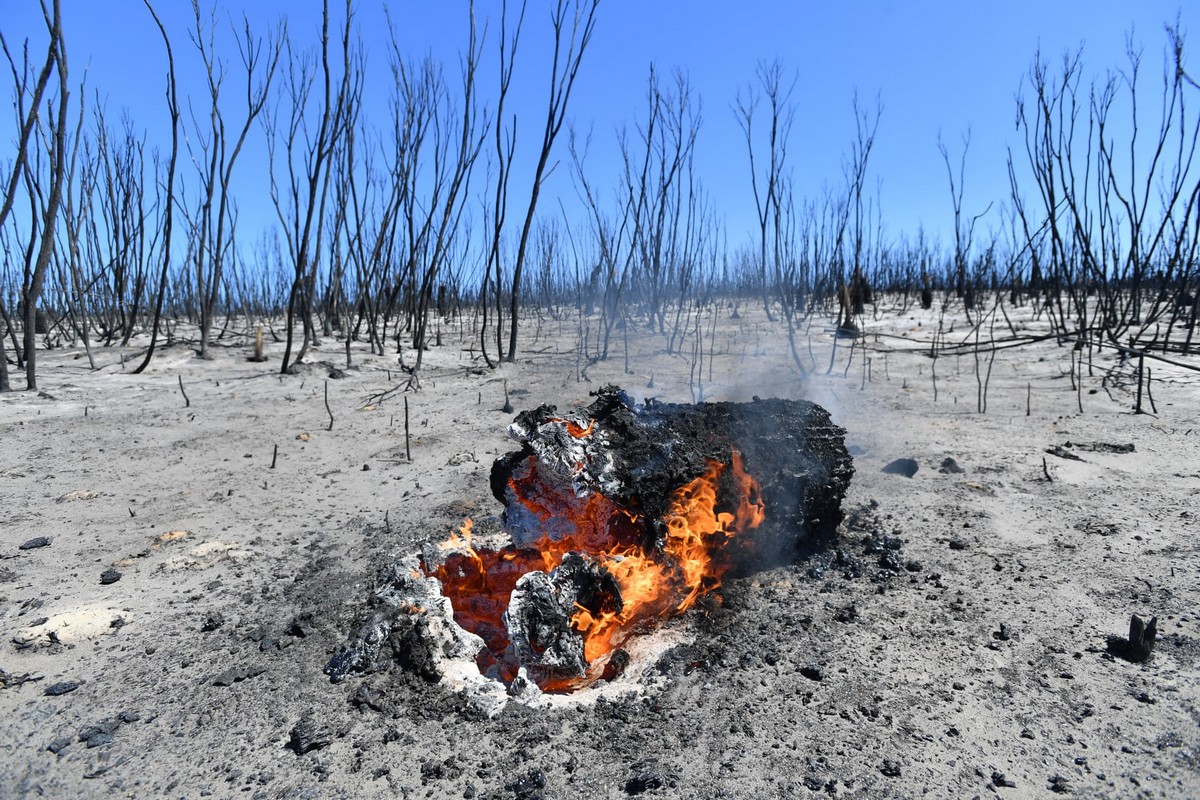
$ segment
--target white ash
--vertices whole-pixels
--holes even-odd
[[[519,422],[512,423],[507,430],[510,438],[527,445],[536,453],[539,461],[570,482],[577,497],[585,497],[596,491],[611,497],[620,495],[621,484],[615,473],[615,462],[607,433],[590,418],[567,416],[551,418],[532,430]],[[568,429],[568,423],[588,432],[581,436],[575,436]]]

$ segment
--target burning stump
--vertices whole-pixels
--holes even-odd
[[[504,536],[495,541],[475,541],[470,520],[450,539],[386,570],[376,593],[377,613],[325,668],[333,679],[385,666],[392,659],[421,674],[455,684],[484,682],[513,692],[568,691],[618,674],[628,659],[621,646],[636,633],[689,608],[726,577],[788,562],[826,542],[842,519],[841,504],[854,469],[840,429],[823,408],[810,402],[773,399],[748,403],[668,404],[651,401],[637,406],[617,387],[605,387],[588,408],[561,415],[549,404],[520,414],[508,430],[522,448],[496,460],[491,473],[491,491],[503,505]],[[458,666],[464,658],[476,662],[480,675],[468,675]]]

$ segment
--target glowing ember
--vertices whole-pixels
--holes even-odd
[[[482,671],[495,670],[502,679],[510,682],[530,657],[543,669],[535,674],[543,689],[568,690],[596,679],[608,657],[640,626],[687,611],[699,598],[717,588],[729,567],[725,546],[738,535],[763,523],[765,513],[757,482],[746,471],[742,456],[734,451],[731,466],[710,460],[702,474],[674,492],[661,522],[666,533],[658,543],[648,536],[640,518],[597,492],[582,498],[558,491],[538,474],[535,460],[513,474],[507,485],[510,497],[552,531],[529,545],[492,550],[474,548],[470,519],[438,549],[446,560],[426,573],[440,580],[444,595],[451,600],[457,624],[482,638],[487,646],[477,659]],[[572,643],[541,642],[537,629],[507,615],[515,591],[522,597],[549,597],[562,602],[564,591],[572,592],[567,609],[570,629],[582,640],[582,669],[569,667],[579,660],[559,651]],[[568,432],[578,438],[593,433],[594,419],[586,428],[567,422]],[[515,624],[522,629],[519,644],[509,639]],[[524,576],[542,574],[532,585]]]

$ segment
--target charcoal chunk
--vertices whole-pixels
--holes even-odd
[[[244,666],[231,668],[219,674],[213,679],[212,684],[221,687],[226,687],[261,674],[266,671],[265,667],[257,665],[246,665]]]
[[[993,786],[1000,788],[1014,788],[1018,785],[1013,781],[1008,779],[1004,773],[993,770],[991,777],[991,782]]]
[[[87,741],[99,735],[111,735],[120,726],[121,722],[119,719],[113,718],[85,726],[78,731],[78,741]]]
[[[1059,445],[1055,445],[1045,449],[1045,452],[1065,460],[1069,460],[1083,462],[1083,459],[1074,453]]]
[[[327,727],[316,721],[311,713],[303,716],[291,730],[289,738],[288,748],[293,750],[297,755],[301,755],[330,746],[333,740],[333,734]]]
[[[75,681],[64,681],[54,683],[46,686],[42,693],[46,696],[60,696],[74,691],[79,687],[80,683]]]
[[[633,796],[639,795],[650,790],[674,786],[676,782],[675,777],[665,772],[654,761],[643,761],[634,765],[632,773],[625,783],[623,788],[626,794]]]
[[[511,792],[519,800],[530,800],[541,796],[541,790],[545,787],[546,781],[544,773],[539,769],[532,769],[511,782],[505,785],[506,791]]]
[[[223,615],[219,612],[212,612],[206,616],[205,621],[201,624],[200,632],[211,632],[216,630],[224,624],[225,620]]]
[[[58,755],[74,742],[70,737],[59,737],[54,739],[48,744],[46,749],[50,752]]]
[[[351,704],[360,709],[367,708],[379,712],[385,711],[387,702],[386,697],[383,691],[369,686],[359,686],[350,699]]]
[[[960,474],[965,473],[966,470],[959,465],[953,457],[946,457],[942,462],[939,468],[939,472],[943,474]]]
[[[909,458],[902,458],[891,461],[881,469],[886,474],[892,474],[901,475],[905,477],[912,478],[917,472],[919,468],[919,464],[915,459]]]
[[[1110,635],[1107,640],[1107,649],[1113,655],[1134,663],[1138,663],[1147,659],[1153,650],[1157,633],[1157,617],[1152,617],[1148,623],[1135,614],[1131,616],[1128,637]]]

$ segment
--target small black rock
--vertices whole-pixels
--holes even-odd
[[[114,739],[113,734],[109,732],[97,732],[86,739],[86,747],[89,749],[113,743]]]
[[[258,675],[266,671],[266,667],[257,666],[244,666],[231,668],[219,674],[213,679],[212,685],[226,687]]]
[[[852,603],[844,607],[839,609],[834,613],[833,618],[836,622],[849,623],[858,619],[859,613],[856,605]]]
[[[532,798],[540,796],[540,790],[545,787],[545,774],[539,769],[533,769],[504,787],[521,800],[532,800]]]
[[[51,542],[50,538],[43,536],[39,536],[30,539],[19,546],[19,550],[29,550],[49,546]]]
[[[368,708],[381,713],[385,710],[386,698],[384,692],[376,688],[365,686],[359,686],[353,694],[350,699],[351,704],[358,708]]]
[[[57,755],[71,744],[72,744],[72,740],[68,737],[58,737],[50,742],[46,749],[51,752]]]
[[[309,612],[304,612],[292,618],[285,632],[293,637],[304,638],[314,633],[315,629],[313,615]]]
[[[122,577],[122,573],[113,568],[109,568],[102,573],[100,577],[100,581],[101,585],[108,585],[119,581]]]
[[[817,665],[809,664],[801,667],[800,670],[801,675],[810,680],[818,682],[822,681],[824,676],[821,668]]]
[[[900,572],[903,567],[899,555],[894,552],[886,552],[878,558],[878,566],[885,570],[896,573]]]
[[[218,612],[213,612],[208,614],[204,622],[200,628],[201,632],[211,632],[216,630],[224,624],[225,620],[224,616]]]
[[[939,472],[943,474],[961,474],[966,471],[951,457],[946,457],[942,462],[939,468]]]
[[[1009,780],[1004,773],[994,770],[991,776],[992,785],[1001,788],[1014,788],[1018,785],[1013,781]]]
[[[79,686],[79,682],[73,681],[65,681],[61,682],[57,682],[45,687],[43,694],[46,696],[60,696],[76,690]]]
[[[882,471],[887,474],[896,474],[911,478],[916,474],[919,468],[919,464],[915,459],[909,458],[901,458],[893,461],[882,468]]]
[[[951,539],[948,543],[949,548],[952,550],[960,551],[968,549],[968,543],[964,540],[955,538],[957,539]]]
[[[664,776],[659,772],[648,767],[641,767],[636,773],[627,780],[624,786],[624,791],[631,796],[635,796],[650,790],[664,787],[667,782]]]
[[[1049,788],[1053,793],[1063,794],[1071,792],[1068,780],[1059,774],[1055,774],[1049,778]]]
[[[898,762],[890,760],[884,760],[884,761],[880,768],[880,772],[887,777],[901,777],[901,768]]]
[[[115,718],[110,718],[97,723],[92,724],[85,726],[78,731],[78,741],[87,741],[100,734],[112,734],[121,724],[120,720]]]

